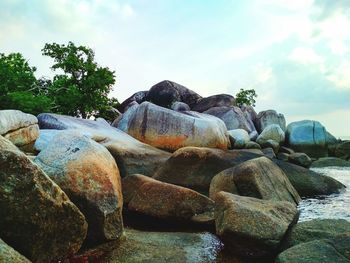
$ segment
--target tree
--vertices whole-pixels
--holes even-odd
[[[46,112],[50,111],[53,102],[44,94],[41,93],[42,88],[41,87],[42,82],[38,81],[34,75],[36,68],[30,66],[27,60],[19,53],[12,53],[8,55],[0,53],[0,109],[17,109],[37,115],[42,112]]]
[[[257,95],[254,89],[244,90],[245,89],[240,89],[240,90],[236,95],[235,99],[238,106],[241,106],[245,104],[245,105],[249,105],[254,107],[256,102],[255,98],[257,98]]]
[[[94,61],[95,55],[92,49],[84,46],[77,46],[70,41],[67,45],[60,45],[55,43],[51,44],[46,44],[42,50],[43,55],[53,58],[55,63],[51,67],[53,71],[62,70],[64,74],[59,74],[54,77],[52,84],[49,88],[49,93],[54,99],[55,106],[54,111],[58,113],[72,115],[87,118],[97,114],[101,110],[105,109],[106,105],[110,104],[110,100],[107,95],[111,91],[112,86],[115,82],[115,72],[106,67],[101,67]]]

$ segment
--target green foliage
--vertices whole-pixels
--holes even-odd
[[[118,100],[115,98],[111,98],[109,101],[109,103],[99,110],[98,114],[95,115],[96,118],[100,117],[105,119],[106,120],[111,123],[118,117],[120,113],[117,109],[120,104]]]
[[[31,113],[36,115],[42,112],[46,112],[50,111],[51,105],[51,100],[46,95],[42,93],[42,82],[38,81],[34,74],[37,68],[33,67],[30,67],[28,62],[24,59],[22,55],[18,53],[12,53],[8,55],[2,54],[0,52],[0,109],[17,109],[29,113]]]
[[[114,71],[110,71],[107,67],[99,67],[94,60],[94,53],[92,49],[82,46],[75,46],[71,41],[66,45],[60,45],[55,43],[51,44],[46,44],[42,50],[43,54],[54,59],[54,63],[52,67],[53,71],[60,70],[64,73],[59,74],[54,77],[52,84],[48,90],[49,94],[53,97],[55,106],[54,111],[62,114],[66,114],[86,118],[98,114],[99,111],[103,111],[111,102],[107,96],[115,82],[115,78]]]
[[[245,89],[240,89],[240,90],[236,95],[235,99],[238,106],[241,106],[245,104],[245,105],[249,105],[254,107],[256,102],[255,98],[257,98],[257,95],[254,89],[244,90]]]

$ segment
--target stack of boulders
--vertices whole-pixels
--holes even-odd
[[[0,261],[11,262],[43,262],[63,260],[72,256],[80,249],[109,241],[128,242],[128,232],[135,238],[135,232],[124,231],[123,214],[127,212],[140,219],[148,218],[165,222],[176,222],[182,225],[193,225],[215,229],[214,233],[235,255],[265,259],[273,257],[283,249],[289,248],[278,257],[279,262],[287,262],[291,245],[286,246],[283,242],[298,220],[298,204],[301,198],[336,193],[345,187],[337,181],[308,169],[316,157],[323,157],[315,162],[322,162],[331,150],[345,162],[349,155],[349,144],[335,140],[320,123],[313,121],[293,122],[286,127],[284,116],[272,110],[256,113],[251,106],[238,107],[233,96],[222,94],[204,98],[183,86],[170,81],[162,81],[147,91],[138,92],[122,103],[119,109],[122,113],[110,126],[104,119],[88,120],[55,114],[43,113],[36,117],[32,115],[13,110],[0,111]],[[329,237],[335,249],[339,246],[337,237]],[[119,247],[118,257],[125,258],[126,249]]]

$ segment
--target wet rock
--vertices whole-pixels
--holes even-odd
[[[230,144],[226,128],[224,124],[219,118],[199,113],[193,113],[185,114],[173,111],[153,104],[148,102],[143,102],[136,110],[131,118],[125,131],[133,137],[143,142],[158,148],[174,151],[180,148],[188,146],[209,147],[227,149]],[[117,128],[121,128],[119,124]]]
[[[225,170],[216,175],[212,180],[210,186],[210,197],[214,198],[215,194],[221,191],[223,191],[243,196],[247,196],[265,200],[282,201],[287,201],[297,205],[301,200],[298,193],[291,184],[286,176],[280,168],[269,159],[265,157],[261,157],[255,159],[249,160],[231,168]]]
[[[231,107],[236,105],[236,103],[234,97],[230,95],[226,94],[218,94],[220,95],[215,95],[204,98],[202,98],[195,104],[190,108],[194,111],[200,112],[204,112],[212,108],[217,107]]]
[[[48,262],[59,259],[70,254],[77,252],[80,248],[85,238],[87,229],[87,224],[83,215],[74,204],[70,201],[65,193],[37,166],[33,163],[9,141],[0,136],[0,226],[0,236],[6,243],[34,262]]]
[[[289,180],[293,186],[297,191],[301,197],[313,197],[321,195],[328,195],[333,193],[337,193],[346,187],[336,180],[332,178],[312,171],[303,167],[275,159],[274,161],[283,171],[287,176]]]
[[[18,110],[0,110],[0,135],[8,139],[14,144],[19,147],[24,147],[28,146],[30,148],[32,147],[30,145],[34,143],[37,138],[39,134],[39,128],[37,124],[38,122],[37,118],[33,115],[24,113]]]
[[[131,175],[123,178],[123,193],[128,210],[161,219],[169,219],[187,221],[196,221],[202,214],[206,214],[209,218],[210,222],[213,218],[214,202],[205,196],[187,188],[166,183],[161,182],[142,175]]]
[[[88,241],[94,243],[109,240],[117,239],[121,236],[123,231],[122,212],[123,202],[121,188],[121,181],[118,168],[113,158],[106,148],[85,136],[69,131],[65,131],[57,135],[50,141],[45,149],[41,151],[34,161],[39,165],[52,180],[58,184],[85,216],[89,226],[87,237]]]
[[[112,155],[116,161],[121,175],[123,177],[131,174],[140,173],[145,175],[152,176],[157,168],[170,157],[169,153],[140,142],[122,131],[113,127],[107,127],[91,120],[79,119],[68,116],[53,114],[40,114],[38,117],[40,129],[73,130],[89,137],[106,147]],[[44,143],[42,143],[40,148],[45,148]],[[53,133],[58,132],[53,130]],[[39,138],[40,141],[41,134]]]
[[[312,161],[310,157],[304,153],[293,153],[289,155],[288,160],[288,161],[297,165],[303,166],[303,167],[307,168],[311,166]]]
[[[179,185],[199,191],[208,193],[211,180],[216,174],[226,169],[234,166],[247,160],[259,157],[259,155],[244,151],[225,151],[217,149],[192,147],[185,147],[173,153],[173,154],[156,172],[153,178],[162,181],[174,184]]]
[[[242,129],[235,129],[237,130],[232,130],[228,131],[229,137],[230,135],[231,147],[237,149],[245,148],[245,146],[250,140],[248,132]]]
[[[294,204],[287,202],[277,202],[235,195],[224,192],[218,192],[215,197],[215,212],[216,232],[224,242],[225,246],[242,255],[252,257],[262,257],[270,255],[276,252],[287,230],[298,219],[298,212]]]
[[[316,121],[305,120],[303,121],[293,122],[288,125],[286,133],[286,142],[294,151],[301,152],[305,153],[311,157],[323,157],[327,156],[326,137],[326,131],[324,127],[320,123]]]
[[[12,248],[13,247],[8,246],[4,241],[0,239],[0,262],[7,263],[30,263],[30,261]]]
[[[270,124],[272,125],[267,126],[258,137],[256,141],[258,143],[263,147],[264,147],[269,140],[272,140],[278,143],[279,145],[283,143],[285,139],[285,135],[283,130],[281,129],[279,125],[275,124]]]
[[[324,157],[312,162],[311,167],[311,168],[315,168],[332,167],[350,167],[350,162],[336,157]]]
[[[122,102],[118,108],[119,111],[123,113],[128,109],[125,109],[131,105],[129,104],[135,103],[140,104],[145,101],[146,101],[146,96],[147,98],[148,91],[140,91],[135,93],[124,101]]]
[[[279,114],[274,110],[265,110],[267,111],[263,111],[259,112],[259,113],[255,120],[255,128],[256,126],[258,132],[260,133],[268,126],[272,124],[276,124],[280,126],[280,128],[284,131],[286,131],[286,122],[283,114]]]
[[[186,111],[190,111],[190,107],[185,103],[181,102],[176,102],[172,104],[171,107],[172,110],[180,112]]]

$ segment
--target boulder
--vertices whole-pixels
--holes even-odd
[[[190,107],[185,103],[181,102],[175,102],[171,105],[171,109],[175,111],[181,112],[186,111],[190,111]]]
[[[227,149],[230,144],[229,139],[225,125],[220,119],[206,114],[194,113],[185,114],[167,109],[148,102],[144,102],[137,108],[131,117],[126,129],[123,130],[133,137],[143,142],[158,148],[174,151],[180,148],[188,146],[208,147],[224,149]],[[119,125],[118,128],[125,128]]]
[[[326,132],[326,139],[327,145],[330,145],[337,144],[339,141],[337,138],[327,131]]]
[[[13,247],[8,246],[4,241],[0,239],[0,262],[7,263],[30,263],[30,261],[12,248]]]
[[[259,112],[259,113],[255,119],[255,126],[258,132],[260,133],[268,126],[272,124],[276,124],[280,126],[280,128],[284,131],[286,131],[286,123],[285,118],[283,114],[279,114],[274,110],[265,110],[267,111],[263,111]]]
[[[0,135],[8,139],[14,144],[19,147],[30,147],[30,145],[34,143],[37,138],[39,134],[39,128],[37,124],[38,122],[37,118],[33,115],[24,113],[18,110],[0,110]]]
[[[250,128],[250,127],[241,110],[237,107],[228,107],[224,106],[220,107],[217,107],[211,108],[203,113],[218,117],[219,118],[224,122],[228,130],[242,129],[246,130],[249,134],[255,131]]]
[[[283,130],[281,129],[279,125],[275,124],[271,124],[264,129],[258,137],[256,141],[258,143],[263,147],[264,147],[269,140],[272,140],[278,143],[278,144],[282,144],[284,142],[285,138],[285,134]]]
[[[236,103],[234,97],[230,95],[226,94],[218,94],[220,95],[215,95],[203,98],[202,98],[195,104],[190,108],[194,111],[200,112],[204,112],[212,108],[217,107],[231,107],[236,105]]]
[[[251,137],[251,140],[256,140],[259,134],[256,129],[254,122],[256,121],[257,115],[257,114],[252,106],[248,105],[244,105],[240,107],[249,125],[251,131],[255,131],[255,133],[253,132],[250,133],[255,136]]]
[[[336,157],[324,157],[312,162],[311,167],[311,168],[315,168],[332,167],[350,167],[350,162]]]
[[[311,158],[306,154],[304,153],[293,153],[288,156],[288,161],[297,165],[304,166],[302,167],[309,168],[312,162]]]
[[[122,131],[113,127],[107,127],[97,122],[90,120],[80,119],[68,116],[53,114],[40,114],[38,117],[40,129],[55,129],[51,132],[56,133],[54,130],[72,130],[88,136],[106,147],[112,155],[116,161],[121,175],[123,177],[130,174],[139,173],[150,176],[154,174],[155,170],[170,157],[169,153],[140,142]],[[45,147],[43,142],[41,148]],[[39,141],[41,136],[40,134]]]
[[[248,149],[257,149],[261,150],[261,146],[257,143],[252,141],[250,141],[246,143],[245,148]]]
[[[85,238],[87,230],[87,224],[83,215],[75,205],[71,202],[67,196],[38,166],[33,163],[9,141],[0,136],[0,226],[0,236],[6,243],[34,262],[50,262],[76,252],[79,250]]]
[[[278,202],[267,200],[262,200],[250,197],[240,196],[224,192],[218,192],[215,197],[215,216],[216,232],[219,237],[224,241],[225,247],[238,254],[251,257],[263,257],[271,255],[275,253],[279,247],[282,240],[289,227],[297,221],[298,217],[298,211],[294,204],[287,202]]]
[[[228,131],[228,133],[230,137],[231,147],[237,149],[245,148],[245,146],[250,140],[248,132],[242,129],[235,129],[237,130],[232,130]]]
[[[148,91],[140,91],[135,93],[124,101],[118,106],[118,110],[123,113],[125,112],[127,107],[129,107],[130,104],[133,103],[141,104],[142,102],[146,101],[146,96],[147,98]]]
[[[343,184],[332,178],[315,172],[300,166],[296,165],[286,162],[274,159],[273,161],[281,168],[286,175],[293,186],[297,191],[302,198],[319,196],[322,195],[327,195],[337,193],[346,187]]]
[[[202,214],[206,214],[209,218],[209,221],[213,219],[214,202],[207,197],[187,188],[166,183],[161,182],[142,175],[130,175],[122,179],[123,189],[123,196],[125,196],[125,204],[128,210],[160,219],[168,219],[186,221],[196,221]]]
[[[288,234],[285,240],[284,248],[289,248],[299,244],[311,241],[323,239],[331,239],[343,234],[350,234],[350,224],[347,220],[341,219],[316,219],[308,221],[302,222],[295,225]]]
[[[212,180],[210,186],[210,197],[213,199],[218,192],[223,191],[243,196],[247,196],[265,200],[280,201],[287,201],[297,205],[301,200],[298,193],[291,184],[286,176],[280,168],[269,159],[265,157],[261,157],[255,159],[249,160],[231,168],[225,170],[216,175]]]
[[[289,158],[289,154],[281,152],[279,152],[276,157],[277,157],[277,159],[284,161],[286,161],[287,162]]]
[[[201,192],[208,193],[211,180],[216,174],[226,169],[253,158],[261,157],[260,155],[244,151],[225,151],[218,149],[191,147],[185,147],[173,153],[173,154],[156,172],[153,178],[165,182],[182,186],[196,190]]]
[[[283,146],[281,146],[279,150],[279,152],[289,154],[295,153],[293,152],[295,151],[287,147]]]
[[[139,106],[139,104],[135,103],[126,109],[123,115],[122,114],[119,118],[115,119],[111,125],[112,126],[119,129],[124,131],[127,130],[129,124],[133,118],[134,115]]]
[[[282,252],[276,259],[275,263],[328,263],[332,262],[337,263],[350,263],[350,257],[349,253],[350,249],[350,237],[348,234],[347,236],[343,236],[330,240],[316,240],[300,244],[290,248]]]
[[[85,216],[88,223],[88,228],[87,241],[94,243],[109,240],[117,239],[121,236],[123,231],[122,212],[123,203],[119,171],[114,159],[106,148],[87,137],[71,131],[65,131],[55,136],[34,160],[52,180],[58,184]]]
[[[155,104],[163,107],[170,108],[173,103],[177,101],[186,103],[191,107],[197,103],[202,97],[198,94],[191,90],[177,83],[167,80],[158,83],[152,86],[147,95],[146,100]]]
[[[272,149],[274,154],[269,157],[271,158],[276,158],[275,154],[278,153],[279,149],[280,146],[278,142],[275,141],[270,139],[270,140],[265,141],[264,143],[260,144],[262,148],[268,149]]]
[[[318,158],[327,156],[326,137],[326,131],[324,127],[320,123],[316,121],[305,120],[303,121],[293,122],[288,125],[286,133],[286,143],[295,151],[299,152],[303,152],[312,157]]]
[[[337,144],[336,143],[335,152],[335,156],[338,157],[346,157],[347,160],[350,156],[350,140],[346,141],[343,141]]]
[[[262,149],[263,154],[267,157],[271,159],[272,159],[276,158],[275,151],[273,148],[269,147],[267,148]],[[276,144],[273,144],[274,147],[276,147]],[[271,141],[273,142],[272,139]]]

